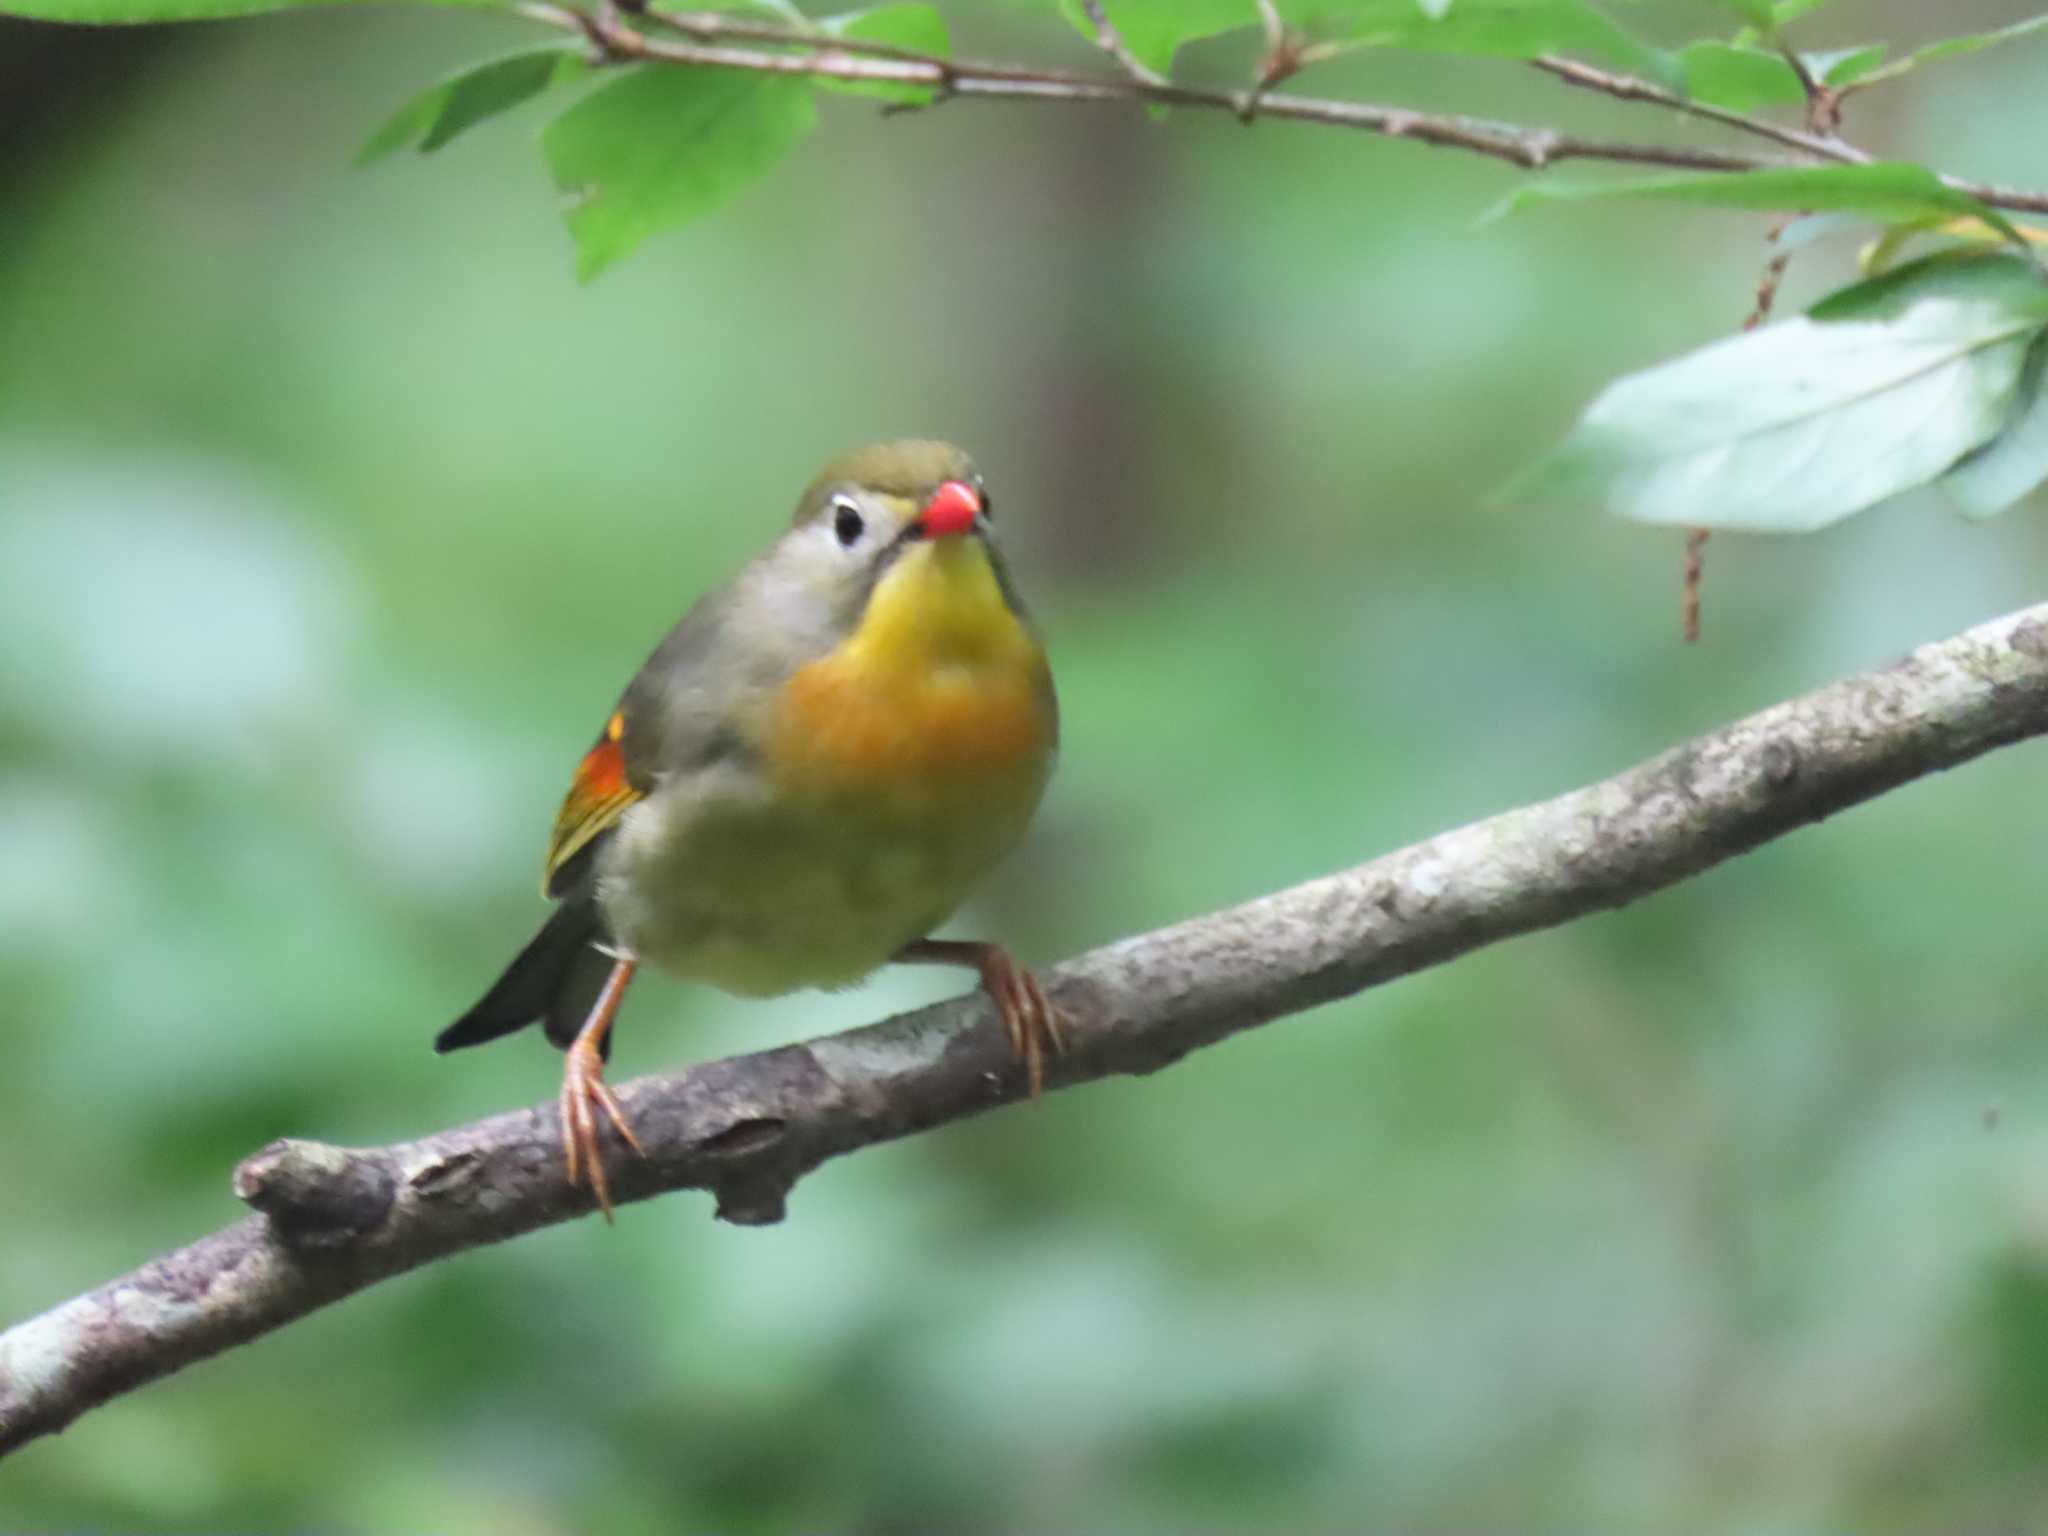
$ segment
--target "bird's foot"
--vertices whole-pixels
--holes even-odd
[[[1046,1057],[1063,1053],[1066,1045],[1058,1011],[1050,1002],[1033,972],[1021,965],[999,944],[982,945],[978,962],[983,987],[992,1000],[1011,1049],[1025,1064],[1033,1100],[1042,1095]]]
[[[626,1144],[643,1157],[646,1153],[632,1130],[620,1101],[603,1079],[604,1062],[596,1045],[580,1038],[567,1050],[559,1107],[567,1179],[572,1187],[587,1183],[608,1223],[614,1220],[608,1182],[599,1141],[597,1118],[600,1110]]]
[[[1026,1067],[1032,1099],[1042,1095],[1046,1057],[1063,1053],[1066,1045],[1060,1015],[1031,971],[1021,965],[999,944],[982,941],[926,939],[906,944],[893,958],[900,963],[929,963],[971,966],[978,971],[984,991],[990,996],[1010,1047]]]

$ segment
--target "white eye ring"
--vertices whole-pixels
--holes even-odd
[[[849,548],[858,542],[865,529],[865,522],[858,507],[851,498],[842,495],[834,498],[831,504],[834,512],[833,529],[840,546]]]

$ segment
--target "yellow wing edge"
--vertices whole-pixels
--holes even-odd
[[[616,823],[625,810],[644,796],[627,778],[621,742],[624,729],[623,712],[614,712],[596,744],[582,758],[556,818],[543,867],[542,888],[545,895],[556,895],[553,885],[558,875],[580,851]]]

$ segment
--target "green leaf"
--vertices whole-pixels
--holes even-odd
[[[1686,45],[1677,52],[1684,91],[1691,99],[1745,113],[1763,106],[1804,103],[1805,89],[1781,53],[1766,48],[1730,42],[1701,40]],[[1867,74],[1882,64],[1886,52],[1882,44],[1848,49],[1805,53],[1801,57],[1811,74],[1824,83],[1837,87]]]
[[[950,58],[950,37],[941,13],[927,3],[887,4],[820,20],[819,29],[831,36],[883,44],[934,57]],[[933,87],[884,81],[857,81],[815,77],[814,85],[845,94],[861,95],[903,104],[924,105],[936,95]]]
[[[2048,391],[2043,388],[2044,377],[2048,377],[2048,334],[2032,344],[2015,399],[2013,419],[1995,439],[1964,458],[1938,482],[1968,516],[1981,519],[1996,515],[2048,480]]]
[[[356,166],[368,165],[414,143],[422,153],[432,152],[468,128],[526,102],[554,84],[575,78],[585,69],[583,55],[572,49],[548,47],[522,51],[461,70],[416,96],[390,116],[364,143],[355,157]]]
[[[1526,475],[1518,488],[1528,495],[1594,497],[1630,517],[1655,524],[1807,532],[1935,479],[2000,432],[2009,421],[2029,348],[2048,323],[2048,284],[2029,261],[2002,255],[1966,261],[1929,260],[1839,294],[1809,315],[1730,338],[1608,386],[1560,448]]]
[[[223,19],[349,3],[355,0],[0,0],[0,14],[37,20],[93,25],[142,24]],[[430,4],[460,8],[500,8],[494,0],[426,0]]]
[[[1907,66],[1965,55],[2031,35],[2048,27],[2048,13],[1984,33],[1959,36],[1941,40],[1917,50],[1901,62]]]
[[[1887,65],[1864,72],[1854,83],[1862,87],[1899,77],[1926,63],[1969,54],[2034,34],[2048,27],[2048,13],[1984,33],[1957,36],[1932,43]]]
[[[1645,44],[1587,0],[1456,0],[1441,16],[1431,17],[1413,0],[1365,0],[1341,7],[1344,23],[1336,35],[1369,45],[1439,53],[1524,58],[1550,53],[1588,56],[1670,85],[1678,82],[1675,57]]]
[[[1880,43],[1846,49],[1803,54],[1810,70],[1827,86],[1841,88],[1866,76],[1882,65],[1886,55],[1886,45]]]
[[[1768,50],[1713,40],[1700,40],[1687,44],[1678,51],[1683,93],[1690,99],[1735,111],[1750,112],[1761,106],[1804,102],[1804,88],[1782,55]]]
[[[1854,234],[1860,237],[1868,235],[1868,221],[1857,215],[1845,213],[1819,213],[1799,216],[1783,226],[1777,233],[1774,243],[1779,252],[1797,252],[1822,240],[1841,235]]]
[[[1778,19],[1776,9],[1771,0],[1719,0],[1724,8],[1735,12],[1768,34],[1775,30]]]
[[[589,280],[655,232],[682,224],[727,202],[788,152],[814,124],[813,93],[802,80],[782,76],[653,66],[633,69],[553,120],[541,133],[541,147],[557,186],[573,198],[565,216],[578,247],[578,277]]]
[[[1256,0],[1103,0],[1105,13],[1136,59],[1161,76],[1170,74],[1177,51],[1185,44],[1259,23]],[[1086,38],[1095,39],[1095,27],[1078,0],[1059,0],[1059,10]]]
[[[1831,2],[1831,0],[1777,0],[1774,13],[1775,22],[1781,26],[1814,11]]]
[[[1808,316],[1823,323],[1897,320],[1933,298],[1999,307],[2016,316],[2038,315],[2048,319],[2048,281],[2039,268],[2023,258],[2002,251],[1993,253],[1950,252],[1927,256],[1829,295],[1809,309]]]
[[[1522,184],[1488,215],[1498,217],[1540,203],[1588,200],[1660,200],[1760,210],[1855,213],[1884,224],[1917,224],[1959,217],[1979,218],[2018,245],[2025,243],[2008,219],[1969,196],[1950,188],[1924,166],[1900,161],[1867,164],[1720,173],[1679,173],[1620,181],[1584,182],[1544,179]]]

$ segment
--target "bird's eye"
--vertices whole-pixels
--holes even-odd
[[[857,542],[864,530],[865,525],[861,514],[855,505],[849,500],[842,498],[835,502],[834,533],[843,547],[850,547]]]
[[[977,481],[976,488],[980,503],[980,515],[983,519],[992,520],[993,512],[992,501],[984,487]]]

